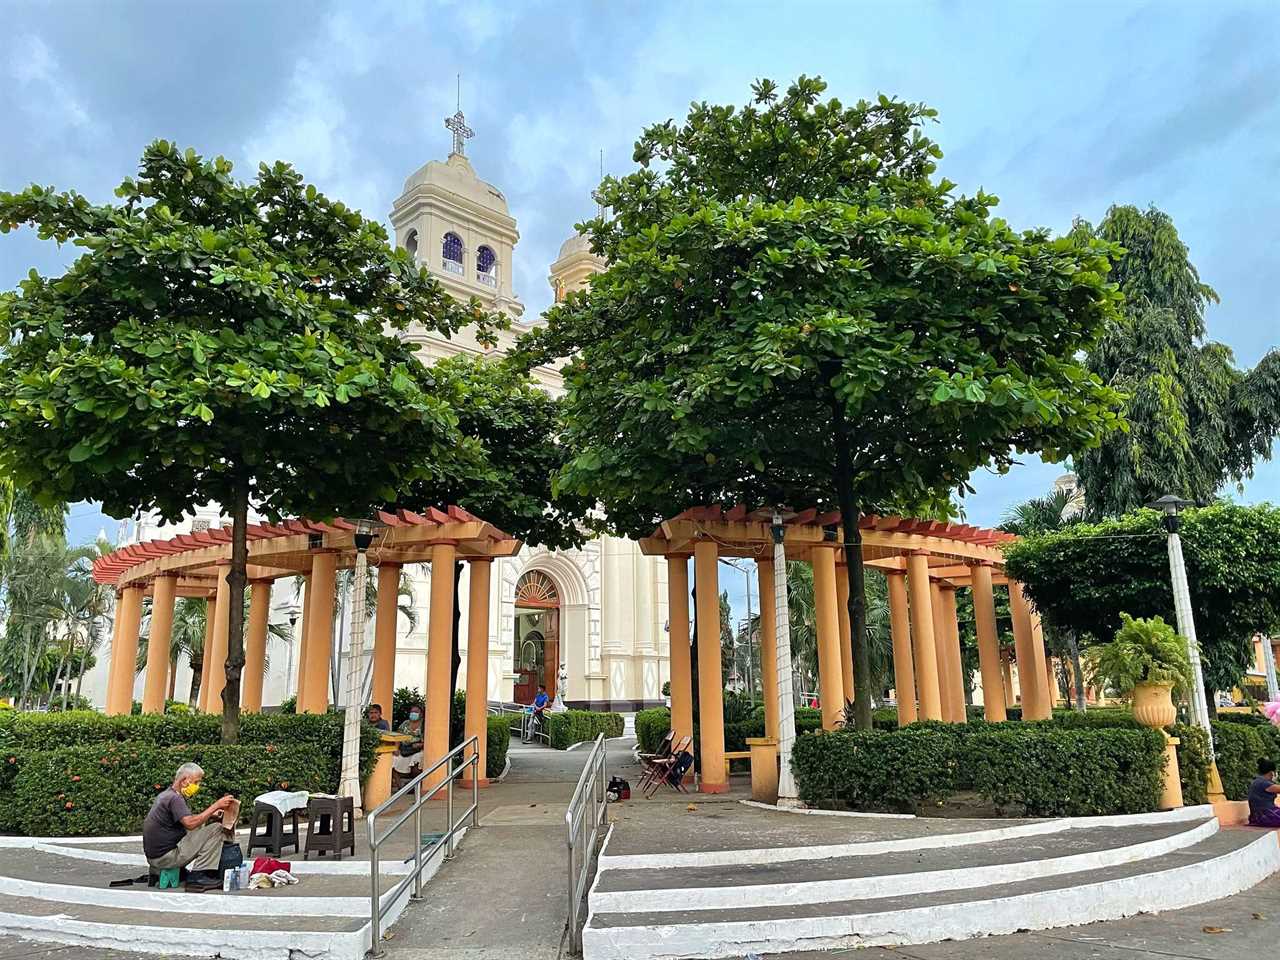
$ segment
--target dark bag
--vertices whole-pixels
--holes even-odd
[[[608,786],[607,791],[611,800],[625,800],[630,799],[631,792],[629,782],[621,777],[613,776],[610,780]]]
[[[225,841],[222,848],[218,870],[220,877],[226,870],[238,867],[244,863],[243,853],[239,843],[234,841]]]

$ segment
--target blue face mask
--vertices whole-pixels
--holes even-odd
[[[416,721],[420,719],[420,713],[417,711],[411,711],[408,718],[412,721]]]

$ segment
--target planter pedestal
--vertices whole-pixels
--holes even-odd
[[[1176,721],[1177,715],[1171,697],[1172,683],[1152,683],[1137,685],[1133,692],[1133,712],[1136,720],[1142,726],[1157,730],[1165,737],[1163,780],[1159,808],[1165,810],[1183,807],[1183,802],[1176,748],[1180,741],[1170,736],[1164,729]]]

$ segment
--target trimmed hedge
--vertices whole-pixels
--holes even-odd
[[[812,806],[842,805],[858,809],[910,810],[922,804],[937,802],[959,790],[974,789],[989,801],[1029,816],[1095,815],[1153,810],[1159,800],[1164,740],[1156,731],[1133,729],[1056,730],[1048,725],[919,723],[895,732],[831,732],[798,737],[791,760],[802,800]]]
[[[1176,747],[1183,801],[1188,806],[1208,803],[1207,782],[1210,761],[1207,735],[1199,727],[1188,724],[1174,724],[1169,733],[1180,741]]]
[[[314,745],[224,747],[219,745],[164,746],[143,743],[113,742],[93,746],[68,747],[24,753],[10,793],[3,800],[13,828],[32,836],[80,836],[138,832],[155,796],[172,782],[174,772],[183,762],[196,761],[207,771],[201,790],[190,803],[196,811],[226,793],[241,798],[243,819],[252,811],[251,797],[272,789],[324,791],[333,789],[328,752]]]
[[[666,708],[661,707],[637,711],[634,722],[639,752],[652,754],[656,752],[666,734],[670,729],[670,711]]]
[[[1246,798],[1249,784],[1257,774],[1257,761],[1263,758],[1280,759],[1280,729],[1265,722],[1245,721],[1234,718],[1247,715],[1224,715],[1212,724],[1217,765],[1227,799],[1242,800]],[[1224,716],[1232,716],[1233,720],[1223,720]]]
[[[624,721],[621,714],[590,711],[569,710],[561,713],[545,713],[546,731],[549,737],[550,746],[556,749],[566,749],[575,743],[595,740],[598,735],[602,733],[608,738],[621,737],[624,727]]]
[[[511,733],[510,723],[504,715],[490,715],[487,720],[486,764],[485,777],[492,779],[501,775],[508,755]]]
[[[90,711],[59,713],[0,712],[0,831],[20,831],[26,815],[17,787],[28,766],[42,770],[45,757],[65,749],[86,748],[96,753],[111,745],[133,749],[176,748],[177,759],[167,771],[161,771],[158,781],[168,785],[178,765],[215,747],[227,751],[249,751],[245,756],[299,756],[304,777],[292,776],[296,782],[316,783],[299,789],[333,791],[339,786],[344,718],[341,713],[290,715],[243,714],[239,746],[220,746],[221,716],[205,714],[171,715],[109,716]],[[361,779],[370,773],[380,733],[368,723],[362,724],[360,764]],[[282,767],[277,763],[263,766],[264,776],[283,768],[286,775],[275,779],[291,779],[292,766]],[[312,756],[322,759],[318,777],[310,776]],[[231,769],[237,769],[233,754],[217,755]],[[157,783],[157,771],[149,767],[143,780]],[[256,790],[251,794],[235,791],[242,801],[264,791]],[[114,832],[105,821],[98,833]]]

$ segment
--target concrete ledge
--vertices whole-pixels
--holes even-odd
[[[1247,823],[1249,815],[1248,801],[1237,801],[1223,800],[1212,804],[1213,813],[1224,826],[1239,826]]]
[[[1069,926],[1182,908],[1243,892],[1280,869],[1280,845],[1275,834],[1268,834],[1224,855],[1186,865],[1073,886],[989,899],[944,903],[877,913],[791,918],[593,928],[589,923],[583,934],[584,960],[678,960],[682,958],[729,958],[751,953],[768,954],[799,950],[831,950],[873,946],[910,945]]]

